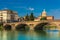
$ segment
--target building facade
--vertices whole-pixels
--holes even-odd
[[[5,9],[4,10],[0,10],[0,22],[11,22],[18,21],[18,17],[19,19],[17,12],[11,10]]]
[[[33,21],[40,21],[41,18],[45,17],[46,19],[47,20],[51,20],[49,21],[54,20],[54,16],[47,16],[46,12],[47,13],[45,10],[46,9],[44,9],[39,17],[38,17]]]

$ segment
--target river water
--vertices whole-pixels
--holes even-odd
[[[60,31],[0,31],[0,40],[60,40]]]

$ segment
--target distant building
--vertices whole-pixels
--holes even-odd
[[[19,22],[24,21],[24,18],[22,17],[21,16],[18,20]]]
[[[39,20],[43,17],[46,17],[47,20],[54,20],[54,16],[47,16],[46,13],[45,9],[44,9],[41,15],[42,16],[40,16],[33,21],[41,21]]]
[[[46,16],[47,20],[51,20],[50,21],[54,20],[54,16],[47,16],[47,18]]]
[[[11,10],[5,9],[4,10],[0,10],[0,22],[11,22],[18,21],[18,17],[19,19],[17,12]]]
[[[46,13],[45,9],[44,9],[41,15],[42,17],[46,17],[47,16]]]
[[[35,18],[34,21],[40,21],[40,19],[39,18]]]
[[[26,21],[26,16],[22,17],[24,18],[24,21]]]

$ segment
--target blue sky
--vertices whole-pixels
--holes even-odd
[[[51,15],[55,17],[55,19],[60,19],[60,0],[0,0],[0,10],[5,9],[3,8],[7,8],[11,10],[17,11],[19,16],[24,16],[28,13],[29,15],[32,11],[33,12],[35,16],[40,16],[40,15],[44,8],[45,10],[46,8],[47,15]]]

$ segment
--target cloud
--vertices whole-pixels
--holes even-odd
[[[33,11],[35,9],[31,7],[25,7],[21,6],[19,7],[13,7],[16,8],[21,8],[27,10]]]
[[[28,10],[33,11],[35,9],[30,7],[29,6]]]
[[[51,15],[55,17],[55,19],[60,19],[60,8],[56,9],[51,9],[47,12],[49,16],[50,15]]]

